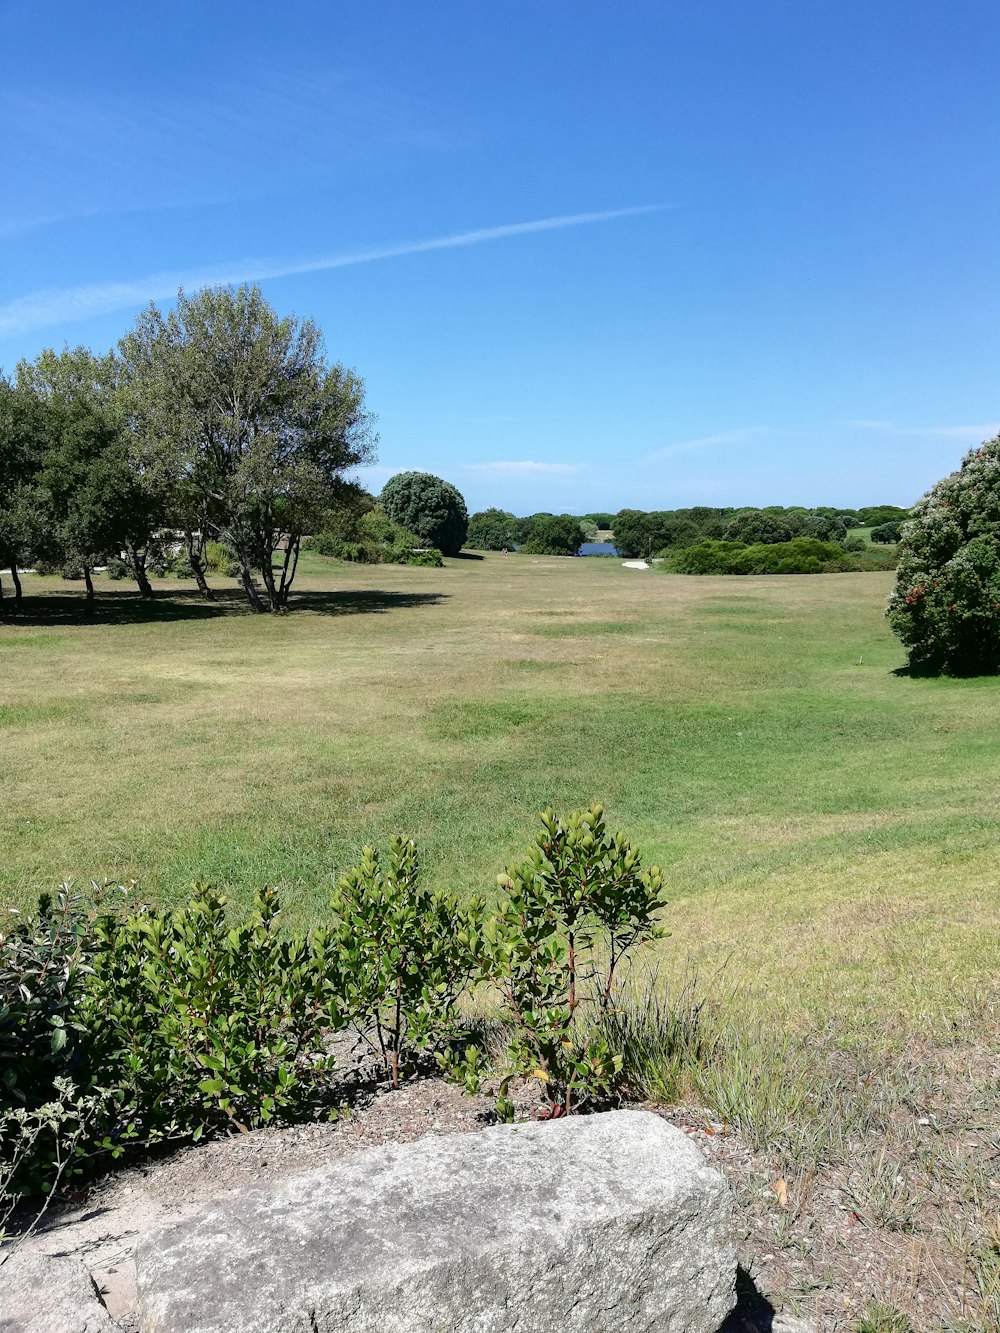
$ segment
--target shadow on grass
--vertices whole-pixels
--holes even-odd
[[[180,589],[168,592],[160,591],[153,599],[142,599],[137,592],[100,590],[89,604],[82,595],[60,594],[24,597],[19,611],[14,614],[12,606],[0,611],[0,625],[36,627],[107,624],[124,625],[213,619],[228,616],[248,616],[252,614],[242,594],[236,590],[216,591],[216,600],[208,602],[195,590]],[[330,616],[379,613],[398,609],[412,609],[440,604],[449,594],[367,590],[307,591],[293,593],[287,612],[305,611]]]
[[[890,673],[895,677],[917,679],[945,679],[966,680],[984,677],[996,677],[1000,672],[1000,665],[993,663],[974,665],[964,670],[945,670],[944,668],[923,663],[913,663],[893,669]]]

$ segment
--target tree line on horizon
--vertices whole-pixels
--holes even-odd
[[[522,518],[495,507],[471,515],[466,543],[472,549],[489,550],[518,549],[533,554],[575,555],[584,543],[611,539],[618,555],[631,559],[682,550],[703,541],[728,541],[749,545],[785,543],[803,537],[825,542],[844,542],[853,528],[872,528],[871,540],[886,545],[899,541],[901,525],[910,517],[910,510],[895,505],[875,505],[850,510],[833,507],[769,506],[764,508],[699,506],[663,511],[645,511],[627,508],[615,512],[595,512],[580,516],[540,512]]]

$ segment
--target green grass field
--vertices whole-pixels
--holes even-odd
[[[1000,893],[1000,686],[996,680],[912,679],[882,617],[891,574],[696,579],[623,569],[618,561],[497,556],[449,561],[443,570],[346,567],[308,553],[295,612],[278,618],[248,616],[231,586],[215,606],[173,581],[151,607],[106,580],[89,617],[79,592],[58,580],[28,579],[24,614],[0,624],[0,887],[6,903],[24,906],[64,879],[136,879],[151,898],[177,900],[195,877],[223,882],[238,909],[262,883],[280,884],[291,923],[321,919],[336,872],[397,830],[417,837],[429,881],[461,891],[495,892],[495,874],[530,843],[539,807],[571,808],[596,800],[669,874],[668,938],[654,946],[654,996],[634,1007],[633,1086],[654,1099],[710,1107],[758,1156],[731,1169],[748,1232],[745,1255],[779,1255],[767,1289],[829,1329],[876,1297],[912,1323],[851,1323],[850,1328],[992,1330],[1000,1313],[1000,1201],[993,1161],[1000,1150]]]
[[[910,679],[882,617],[890,575],[692,579],[626,570],[614,561],[493,557],[450,561],[444,570],[345,567],[310,555],[296,612],[276,619],[246,616],[235,599],[211,608],[175,581],[150,613],[121,585],[101,581],[98,607],[88,623],[78,591],[59,580],[29,579],[25,614],[0,626],[0,741],[5,776],[0,848],[3,897],[20,904],[66,878],[136,879],[154,897],[176,898],[195,877],[224,882],[238,901],[263,882],[283,885],[290,919],[322,915],[331,880],[367,843],[401,830],[418,838],[428,876],[440,886],[491,891],[497,873],[532,837],[536,810],[549,803],[564,810],[596,799],[668,872],[673,893],[664,965],[745,981],[800,1028],[837,1020],[843,1040],[878,1012],[888,1026],[945,1028],[998,973],[1000,694],[995,680]]]

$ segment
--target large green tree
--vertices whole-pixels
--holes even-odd
[[[464,498],[454,485],[434,475],[418,471],[397,473],[387,481],[380,497],[380,503],[394,523],[418,536],[428,546],[437,548],[446,556],[457,556],[466,540],[469,522]]]
[[[533,524],[531,535],[521,548],[523,552],[531,554],[576,556],[585,536],[577,518],[565,514],[539,516]]]
[[[147,458],[171,478],[190,545],[209,534],[226,542],[235,554],[244,591],[253,611],[278,611],[287,606],[303,535],[321,526],[349,471],[374,460],[376,439],[360,376],[338,363],[328,364],[319,328],[310,321],[278,316],[256,286],[206,288],[190,296],[180,292],[174,309],[165,314],[152,304],[119,346],[123,375],[130,391],[135,430],[144,442]]]
[[[516,542],[516,520],[513,514],[496,508],[491,508],[472,515],[469,520],[466,544],[473,550],[497,551],[514,548]]]
[[[898,550],[897,579],[887,612],[892,629],[905,645],[911,666],[921,670],[958,675],[994,673],[1000,669],[1000,440],[999,436],[968,452],[959,470],[938,482],[915,506],[912,519],[903,526]]]
[[[92,569],[110,559],[124,556],[144,596],[153,594],[145,569],[145,556],[155,529],[163,519],[163,497],[130,452],[117,396],[117,368],[113,356],[97,356],[82,346],[57,353],[49,348],[33,362],[21,362],[17,369],[17,392],[34,398],[42,450],[37,482],[49,512],[48,558],[57,558],[67,567],[82,571],[89,601],[94,597]]]
[[[52,521],[49,495],[39,483],[46,441],[43,407],[33,393],[0,376],[0,566],[9,570],[14,592],[15,607],[21,603],[22,592],[19,571],[50,552]],[[4,594],[0,581],[0,600]]]

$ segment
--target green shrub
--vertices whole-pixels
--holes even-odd
[[[578,520],[569,515],[539,515],[534,521],[530,535],[520,549],[525,553],[534,554],[576,556],[586,536]]]
[[[762,543],[749,546],[737,542],[704,540],[670,556],[667,566],[670,571],[685,574],[717,575],[810,574],[887,568],[892,566],[892,556],[887,553],[869,551],[848,555],[841,545],[808,537],[800,537],[788,542]]]
[[[843,540],[842,545],[845,552],[850,553],[856,553],[863,552],[868,549],[863,537],[856,534],[853,535],[849,534]]]
[[[449,557],[457,555],[465,542],[468,529],[468,517],[465,502],[457,488],[440,478],[425,472],[410,471],[397,474],[387,481],[380,497],[380,505],[393,523],[416,535],[415,546],[436,548]]]
[[[406,548],[401,550],[390,550],[387,556],[387,563],[398,563],[410,566],[433,568],[442,568],[444,564],[442,553],[434,548],[428,548],[418,549]]]
[[[89,1059],[84,1051],[87,1028],[79,1013],[94,946],[92,931],[94,909],[65,885],[54,895],[41,895],[36,916],[24,919],[10,909],[0,924],[0,1096],[4,1105],[33,1109],[53,1099],[56,1078],[77,1078]]]
[[[939,482],[916,504],[912,519],[903,526],[899,548],[897,580],[887,612],[892,629],[905,645],[912,668],[957,675],[992,673],[1000,670],[1000,441],[998,437],[967,453],[960,470]]]
[[[745,543],[732,541],[721,541],[704,539],[674,554],[668,565],[673,572],[695,575],[731,574],[733,560],[736,555],[746,549]]]
[[[876,526],[871,529],[870,536],[872,543],[881,544],[897,544],[901,538],[902,523],[897,521],[890,521]]]
[[[331,903],[335,918],[334,937],[341,952],[340,966],[349,990],[350,1019],[362,1037],[380,1057],[394,1087],[399,1085],[401,1074],[411,1068],[416,1050],[438,1051],[456,1036],[458,1025],[458,1000],[476,971],[481,950],[483,901],[474,899],[464,907],[451,895],[420,888],[418,858],[414,842],[395,838],[384,861],[377,849],[365,847],[361,862],[341,877]]]
[[[121,581],[131,577],[131,571],[127,563],[119,557],[112,557],[108,559],[105,570],[107,577],[116,581]]]
[[[655,866],[644,873],[639,853],[622,834],[608,835],[600,806],[596,805],[562,820],[549,809],[542,814],[542,829],[528,859],[513,866],[498,882],[510,895],[485,932],[486,973],[500,995],[503,1019],[511,1033],[496,1109],[501,1118],[512,1119],[514,1108],[508,1092],[513,1078],[531,1078],[538,1082],[549,1116],[559,1116],[614,1097],[623,1089],[623,1056],[612,1047],[605,1023],[616,1007],[622,963],[637,944],[662,935],[655,918],[664,904],[662,871]],[[461,1055],[451,1054],[442,1060],[448,1074],[475,1091],[482,1079],[482,1058],[477,1048],[470,1047]]]
[[[117,1123],[106,1149],[125,1138],[146,1144],[169,1138],[199,1138],[205,1131],[232,1125],[249,1128],[313,1104],[332,1065],[325,1036],[344,1023],[337,952],[328,933],[320,930],[282,937],[276,927],[280,903],[273,889],[259,892],[254,912],[245,924],[233,925],[226,919],[225,900],[209,885],[198,884],[188,902],[173,911],[145,908],[101,915],[95,923],[95,944],[84,1007],[102,1080],[116,1088]]]
[[[239,565],[234,551],[225,543],[214,540],[208,540],[205,544],[203,559],[206,572],[227,577],[239,577]]]
[[[320,554],[349,562],[367,564],[393,563],[431,567],[443,567],[441,551],[423,546],[419,537],[392,521],[382,508],[376,507],[355,518],[350,525],[350,537],[335,531],[323,531],[309,539],[309,546]]]
[[[491,508],[472,515],[469,520],[467,536],[465,544],[473,550],[498,551],[505,549],[513,549],[516,544],[515,518],[513,514],[496,508]]]

